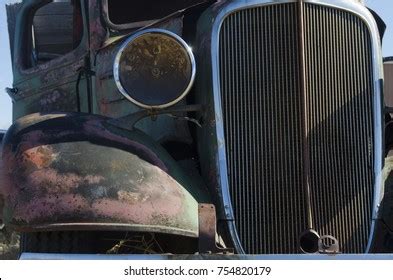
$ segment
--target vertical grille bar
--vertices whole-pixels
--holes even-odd
[[[224,20],[220,33],[220,75],[222,106],[226,141],[229,186],[238,234],[247,253],[298,253],[298,237],[307,227],[307,210],[304,200],[304,189],[302,183],[302,131],[301,92],[299,80],[298,32],[297,3],[282,3],[237,11],[231,14]],[[305,3],[304,19],[305,27],[305,48],[309,142],[310,182],[314,225],[321,235],[328,234],[338,237],[344,253],[360,253],[365,251],[370,229],[373,185],[373,164],[372,81],[370,43],[369,33],[364,23],[353,14],[333,8]]]

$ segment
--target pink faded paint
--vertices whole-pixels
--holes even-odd
[[[81,176],[74,173],[64,173],[60,174],[57,170],[50,168],[46,169],[36,170],[27,176],[27,182],[29,182],[29,188],[36,191],[39,190],[44,190],[45,192],[59,194],[69,192],[73,189],[78,188],[82,184],[94,185],[99,183],[106,178],[102,176],[95,176],[91,175],[85,176]]]
[[[53,217],[67,215],[72,214],[83,211],[82,209],[88,209],[89,205],[87,201],[80,195],[68,194],[64,194],[60,196],[54,195],[48,195],[44,197],[38,197],[33,199],[29,202],[19,206],[14,209],[13,219],[16,221],[22,221],[25,223],[33,223],[39,220],[45,220],[46,217],[53,221]]]

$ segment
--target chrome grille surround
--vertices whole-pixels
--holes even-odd
[[[223,114],[221,102],[219,47],[220,32],[222,24],[225,18],[234,12],[245,9],[267,5],[298,2],[296,1],[284,1],[280,0],[266,1],[240,1],[231,1],[221,6],[213,24],[211,36],[212,81],[213,85],[215,120],[216,125],[215,130],[217,144],[218,172],[218,182],[221,187],[221,197],[226,219],[228,220],[229,231],[236,249],[238,253],[246,253],[239,238],[235,225],[232,221],[235,219],[232,206],[229,188],[228,175],[228,170],[223,119]],[[374,232],[375,224],[374,220],[378,217],[378,208],[383,196],[382,172],[383,164],[383,153],[382,106],[380,82],[383,76],[382,71],[380,44],[378,29],[373,18],[366,8],[354,2],[336,0],[328,1],[324,0],[318,1],[306,0],[303,2],[327,6],[347,11],[354,14],[364,21],[368,27],[371,38],[372,47],[373,73],[374,78],[373,91],[374,95],[373,100],[374,124],[373,122],[374,134],[374,190],[373,221],[371,227],[370,235],[366,253],[370,250]]]

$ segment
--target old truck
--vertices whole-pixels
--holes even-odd
[[[107,0],[24,0],[7,6],[14,79],[12,88],[6,89],[13,102],[13,124],[3,139],[1,192],[4,202],[2,217],[6,226],[21,233],[21,252],[44,253],[163,254],[365,254],[393,252],[393,232],[392,133],[391,106],[384,104],[383,85],[392,83],[391,74],[384,80],[381,44],[385,28],[384,20],[358,0],[243,0],[223,1],[185,0],[167,1],[155,0],[133,1]],[[386,96],[393,96],[391,84],[389,90]]]

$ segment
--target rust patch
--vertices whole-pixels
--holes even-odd
[[[36,168],[40,169],[48,167],[52,164],[52,162],[56,160],[57,156],[57,154],[53,152],[53,150],[50,146],[46,145],[42,146],[40,146],[24,151],[22,155],[22,161],[31,163],[36,166]]]

